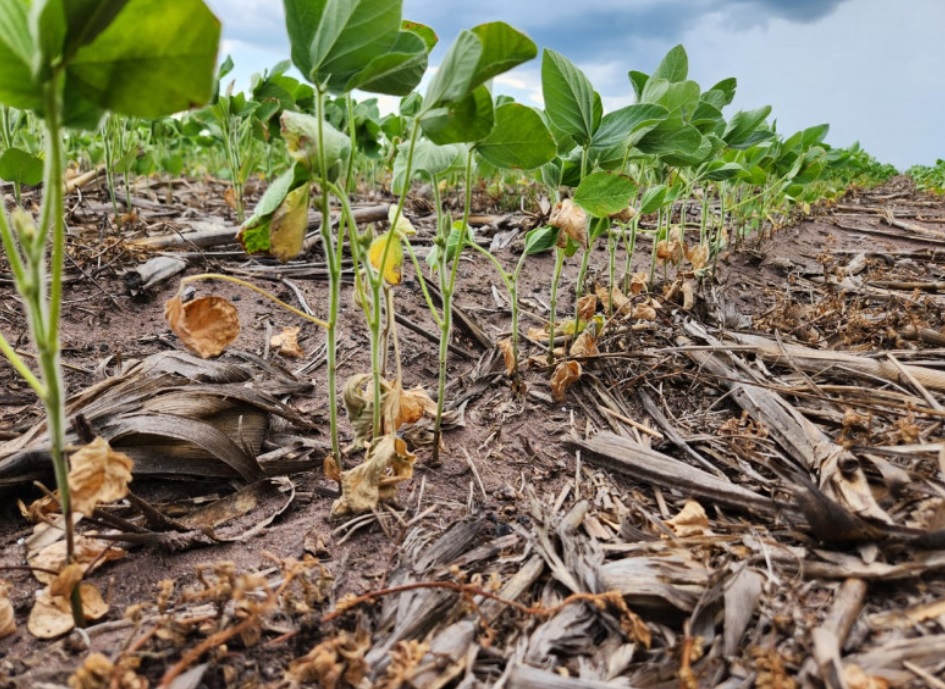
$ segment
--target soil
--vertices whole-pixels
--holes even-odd
[[[283,396],[290,420],[272,418],[260,455],[281,449],[277,504],[241,511],[227,538],[162,538],[127,500],[111,513],[152,536],[115,540],[127,552],[88,574],[111,608],[86,631],[43,642],[26,630],[38,583],[26,565],[27,539],[33,528],[17,506],[42,496],[31,479],[3,473],[4,446],[0,443],[0,578],[9,581],[18,631],[0,642],[0,687],[70,686],[162,687],[439,686],[932,686],[945,671],[945,581],[942,577],[945,518],[944,390],[905,373],[888,380],[825,361],[817,371],[790,357],[772,361],[735,336],[762,335],[777,346],[796,345],[941,374],[945,269],[945,203],[898,178],[880,189],[856,191],[787,227],[743,239],[720,255],[715,276],[696,279],[688,265],[659,267],[657,287],[632,299],[656,307],[654,319],[614,318],[598,339],[599,355],[581,357],[582,375],[560,402],[554,400],[543,343],[523,340],[523,394],[515,395],[499,349],[487,347],[460,323],[454,333],[447,404],[464,424],[445,432],[439,464],[434,466],[428,419],[405,436],[418,456],[414,476],[371,514],[331,518],[338,487],[320,468],[329,442],[323,332],[254,294],[225,283],[199,283],[197,293],[222,295],[236,305],[243,328],[232,348],[257,359],[221,358],[299,382],[298,392]],[[177,292],[180,275],[133,296],[124,275],[153,256],[133,240],[236,223],[220,182],[180,180],[169,187],[154,182],[134,189],[134,211],[116,219],[102,189],[86,188],[68,197],[69,253],[62,333],[66,383],[74,396],[138,359],[184,348],[163,320],[164,302]],[[823,481],[829,467],[793,457],[773,420],[743,407],[732,382],[693,357],[729,353],[753,371],[755,387],[772,391],[825,442],[858,464],[838,478],[873,496],[882,515],[846,502]],[[226,247],[180,247],[189,274],[212,272],[236,274],[323,318],[328,307],[319,246],[285,266]],[[411,267],[395,296],[398,314],[416,327],[398,327],[404,386],[436,390],[437,335]],[[146,504],[179,518],[247,485],[234,474],[137,475],[131,489]],[[471,251],[462,259],[457,305],[493,342],[509,336],[508,297],[492,265]],[[521,253],[523,231],[540,221],[541,210],[507,213],[481,194],[474,209],[492,221],[478,228],[477,240],[504,243],[494,254],[511,270]],[[0,440],[12,445],[42,418],[35,397],[6,362],[0,362]],[[346,283],[339,336],[340,379],[370,370],[368,331]],[[528,258],[520,282],[523,333],[546,322],[554,258],[547,254]],[[590,446],[603,433],[677,461],[678,485]],[[0,268],[0,328],[21,353],[30,353],[27,327],[4,263]],[[749,503],[683,480],[685,465],[752,491],[768,502]],[[434,220],[420,196],[409,205],[421,254],[429,246]],[[558,311],[562,319],[574,313],[577,256],[565,265]],[[299,324],[302,359],[282,357],[268,338]],[[593,248],[589,284],[606,277],[607,251]],[[634,269],[649,266],[650,242],[642,236]],[[79,530],[109,531],[109,524],[85,520]],[[683,283],[694,290],[694,304],[684,304]],[[343,443],[353,440],[351,425],[342,420]],[[619,566],[647,562],[631,576]],[[379,593],[348,608],[352,596]],[[109,660],[95,673],[96,652]],[[351,451],[344,469],[363,458]],[[852,531],[832,533],[853,519]],[[699,341],[694,325],[711,334]]]

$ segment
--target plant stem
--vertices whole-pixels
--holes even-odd
[[[324,130],[325,86],[318,84],[316,90],[316,116],[318,124],[320,180],[322,222],[320,228],[329,280],[329,311],[326,330],[326,349],[330,430],[331,444],[333,457],[340,467],[341,453],[338,429],[337,354],[337,325],[339,308],[341,273],[340,262],[332,235],[329,197],[330,193],[329,188],[327,153],[324,145]]]
[[[555,252],[556,260],[550,299],[549,347],[547,362],[549,366],[555,364],[555,331],[558,288],[565,258],[565,253],[563,249],[556,247]]]

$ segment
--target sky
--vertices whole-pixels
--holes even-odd
[[[682,42],[689,54],[690,76],[706,89],[725,77],[737,77],[736,99],[724,114],[771,104],[780,133],[788,134],[811,125],[830,123],[829,144],[843,147],[858,141],[873,156],[902,170],[914,164],[930,165],[945,157],[945,63],[940,47],[945,26],[945,0],[640,0],[404,0],[403,18],[431,25],[441,39],[430,60],[434,68],[460,30],[500,19],[529,35],[539,45],[563,53],[583,70],[602,97],[606,112],[634,102],[627,72],[632,69],[650,73],[669,49]],[[236,64],[236,88],[247,88],[250,76],[290,56],[281,3],[276,0],[206,0],[224,24],[221,58],[230,53]],[[526,104],[541,105],[540,57],[496,78],[493,89]],[[382,109],[396,107],[396,100],[382,98]]]

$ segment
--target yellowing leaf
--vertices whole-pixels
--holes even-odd
[[[580,378],[583,369],[578,361],[566,361],[558,364],[551,378],[550,384],[554,399],[557,401],[563,400],[566,392],[569,387]]]
[[[53,595],[47,587],[39,593],[30,614],[27,626],[32,635],[40,639],[51,639],[72,631],[74,624],[69,597]],[[96,587],[89,583],[81,583],[79,587],[84,616],[89,621],[95,621],[107,615],[109,607]]]
[[[82,447],[71,455],[68,480],[72,502],[72,509],[90,517],[97,505],[121,499],[127,494],[127,485],[132,479],[132,460],[126,454],[113,450],[107,441],[97,436],[92,442]]]
[[[389,284],[394,285],[400,284],[402,278],[403,248],[400,237],[393,231],[388,231],[375,238],[369,249],[368,256],[370,263],[374,269],[378,271]]]
[[[204,358],[217,356],[238,337],[240,330],[238,311],[233,304],[227,300],[219,297],[211,296],[195,299],[183,304],[179,295],[165,303],[165,318],[169,326],[187,348]]]
[[[310,188],[308,184],[304,184],[289,192],[272,216],[269,228],[270,243],[269,253],[284,264],[301,253],[308,226],[308,210],[310,195]]]
[[[563,246],[563,242],[569,237],[582,247],[586,249],[588,245],[587,231],[588,219],[587,213],[581,208],[573,203],[571,199],[565,199],[555,204],[549,217],[549,225],[560,229],[559,240],[559,246]]]
[[[380,500],[393,498],[397,484],[412,478],[415,455],[407,451],[406,444],[403,440],[393,435],[385,435],[373,441],[363,463],[343,473],[341,482],[342,496],[332,504],[331,513],[333,517],[362,513],[375,509]]]
[[[401,212],[397,219],[396,225],[394,222],[394,218],[397,209],[395,205],[391,205],[388,214],[388,219],[392,226],[391,231],[396,234],[399,233],[407,237],[416,235],[416,230],[408,218]]]
[[[270,340],[270,346],[278,352],[282,356],[290,358],[302,358],[304,353],[298,342],[298,335],[301,329],[297,326],[290,326],[284,328],[281,333],[273,336]]]
[[[8,582],[4,580],[0,580],[0,639],[11,635],[15,633],[16,627],[13,607],[9,595],[12,585]]]

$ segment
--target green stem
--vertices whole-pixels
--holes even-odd
[[[556,320],[557,298],[559,284],[565,258],[565,254],[563,249],[556,247],[555,252],[556,260],[550,299],[549,345],[549,350],[547,360],[549,366],[554,365],[555,361],[555,332]]]
[[[349,155],[346,165],[346,171],[344,189],[350,192],[354,176],[356,148],[356,125],[354,115],[354,102],[350,92],[346,92],[345,96],[347,115],[348,131],[351,144]]]
[[[318,150],[319,157],[322,219],[320,233],[326,257],[326,265],[328,273],[329,301],[329,310],[326,331],[326,349],[330,430],[332,453],[336,462],[341,463],[341,453],[338,429],[337,354],[337,325],[339,309],[341,269],[332,235],[331,224],[327,152],[324,145],[319,145]],[[316,112],[319,142],[324,141],[324,130],[325,88],[319,83],[316,90]]]

